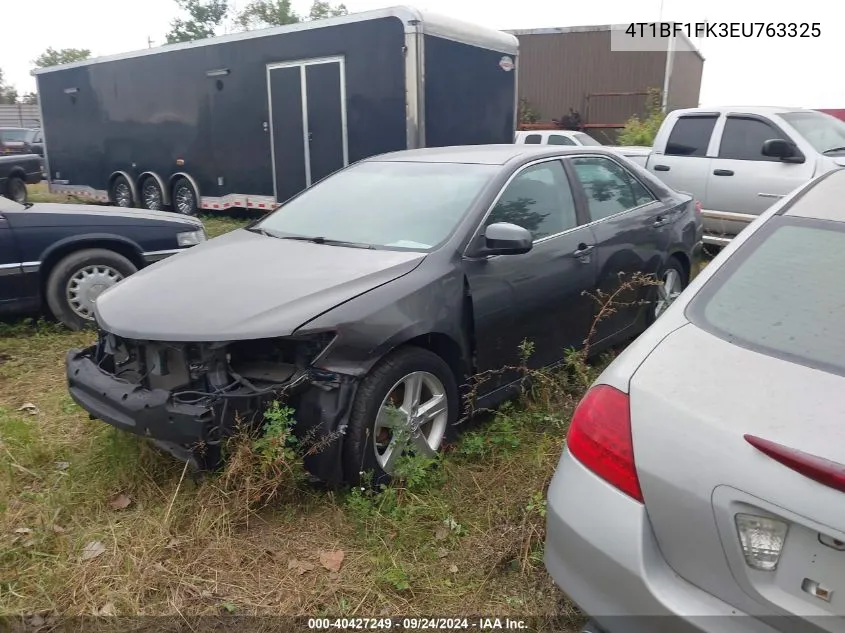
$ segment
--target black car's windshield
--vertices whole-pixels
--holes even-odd
[[[485,185],[497,171],[497,166],[474,164],[382,161],[368,161],[351,167],[324,180],[290,201],[253,228],[278,237],[319,237],[322,243],[343,242],[368,245],[376,247],[428,251],[440,244],[451,235]]]
[[[781,117],[801,134],[813,147],[816,151],[830,155],[845,155],[845,122],[827,114],[813,111],[807,112],[793,112],[781,113]]]
[[[0,130],[0,141],[7,142],[27,142],[31,131],[27,129],[9,128],[5,128]]]

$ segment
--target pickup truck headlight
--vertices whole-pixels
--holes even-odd
[[[207,240],[207,236],[205,230],[202,228],[195,231],[177,233],[177,242],[180,247],[187,247],[196,245]]]

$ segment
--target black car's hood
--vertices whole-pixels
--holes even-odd
[[[197,218],[170,212],[118,207],[81,204],[44,203],[36,203],[28,209],[19,208],[19,223],[28,220],[31,225],[50,226],[69,224],[76,226],[84,224],[81,219],[90,220],[91,224],[102,227],[130,224],[134,221],[148,223],[152,221],[159,221],[171,224],[184,224],[198,227],[202,226],[202,222]]]
[[[264,236],[241,229],[202,244],[138,272],[102,294],[96,304],[97,320],[104,330],[129,339],[168,341],[221,341],[266,338],[289,335],[305,322],[346,301],[412,271],[425,257],[424,253],[358,249],[287,240]]]

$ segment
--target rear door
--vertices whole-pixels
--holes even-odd
[[[636,283],[636,274],[656,274],[669,248],[673,213],[627,169],[618,162],[603,156],[584,156],[567,159],[571,166],[588,209],[590,225],[596,247],[598,288],[604,296],[594,303],[594,310],[613,297],[614,310],[599,319],[592,343],[596,343],[623,332],[636,323],[641,307],[638,300],[644,296],[646,287]]]
[[[772,139],[781,139],[794,142],[789,135],[769,120],[760,116],[743,114],[729,114],[725,120],[718,147],[717,157],[712,160],[707,189],[706,208],[713,211],[724,211],[759,215],[779,199],[810,180],[815,170],[814,161],[805,158],[805,162],[799,164],[783,162],[776,158],[764,156],[762,152],[763,142]]]
[[[706,207],[705,201],[707,197],[708,176],[711,171],[711,154],[708,153],[715,128],[719,118],[719,113],[697,113],[679,117],[675,122],[669,134],[663,154],[653,154],[648,161],[648,168],[673,189],[690,193]]]
[[[845,227],[837,223],[784,217],[775,219],[755,233],[700,291],[685,311],[691,322],[670,334],[635,372],[629,389],[635,459],[648,515],[663,557],[678,575],[745,612],[756,615],[841,616],[817,618],[818,630],[843,631],[845,608],[845,340],[841,320],[845,289],[839,278],[845,243]],[[800,462],[817,462],[813,468],[789,467],[758,448],[768,442],[790,452]],[[780,617],[770,622],[782,631],[808,631],[806,624]]]
[[[0,214],[0,310],[22,297],[22,275],[23,271],[12,231],[5,217]]]

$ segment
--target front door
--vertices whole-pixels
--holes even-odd
[[[348,164],[346,121],[345,68],[343,57],[333,57],[272,64],[267,66],[272,165],[276,201],[282,202]]]
[[[3,310],[4,305],[8,306],[14,301],[20,300],[23,293],[22,280],[22,267],[15,243],[13,234],[6,219],[0,215],[0,311]]]
[[[590,248],[594,246],[590,229],[580,219],[567,176],[560,160],[550,160],[523,167],[503,190],[483,226],[506,221],[530,230],[535,239],[532,250],[525,254],[467,259],[464,264],[472,298],[478,366],[480,372],[493,372],[480,389],[485,392],[505,385],[519,376],[515,371],[498,371],[505,368],[519,366],[523,341],[530,343],[529,366],[535,368],[551,365],[563,358],[566,348],[580,346],[588,331],[592,313],[592,301],[583,293],[595,288],[596,264]]]

